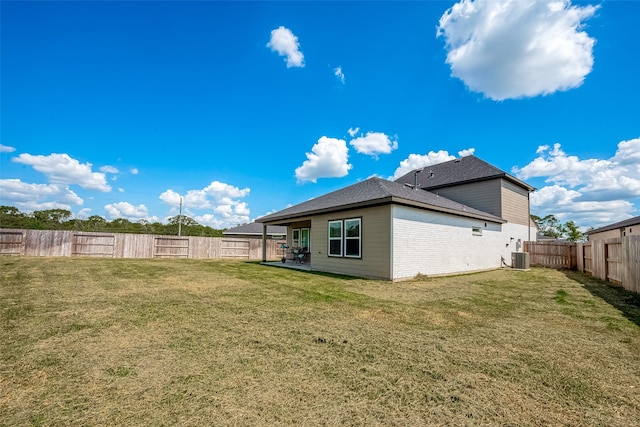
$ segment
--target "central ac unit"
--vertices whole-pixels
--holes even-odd
[[[512,260],[512,268],[521,269],[525,270],[530,268],[529,252],[512,252],[511,256]]]

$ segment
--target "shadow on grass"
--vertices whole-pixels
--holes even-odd
[[[303,274],[307,274],[332,278],[339,279],[347,281],[354,280],[376,280],[362,277],[345,275],[341,274],[325,272],[314,270],[310,270],[291,268],[290,271],[294,272],[298,272]],[[266,266],[275,268],[288,269],[284,266],[274,265],[268,265],[264,264],[260,261],[247,261],[244,263],[253,265]]]
[[[640,294],[626,290],[622,287],[608,283],[583,273],[568,270],[563,272],[570,279],[579,283],[593,295],[602,299],[620,311],[625,317],[636,325],[640,326]]]

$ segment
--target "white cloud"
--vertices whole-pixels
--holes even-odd
[[[352,138],[355,137],[356,133],[357,135],[360,129],[359,127],[354,127],[356,128],[349,128],[348,132],[349,134]]]
[[[313,145],[311,153],[306,153],[307,160],[305,160],[301,166],[295,169],[295,176],[299,182],[310,181],[315,183],[318,178],[342,177],[347,175],[352,166],[348,161],[348,148],[344,140],[322,136],[315,145]]]
[[[91,208],[84,208],[79,210],[75,217],[79,219],[86,219],[89,217],[92,210]]]
[[[398,143],[385,134],[380,132],[367,132],[366,135],[355,138],[350,141],[350,145],[354,147],[358,153],[369,155],[376,157],[379,154],[389,154],[398,147]]]
[[[161,193],[159,197],[164,203],[169,205],[173,207],[178,207],[180,204],[181,197],[179,193],[176,192],[171,189],[169,189],[162,193]]]
[[[99,168],[100,171],[105,173],[118,174],[119,172],[120,171],[116,168],[112,166],[107,165]]]
[[[534,0],[461,0],[445,12],[440,19],[437,35],[444,37],[447,53],[446,61],[451,67],[452,76],[461,79],[471,91],[483,93],[486,97],[496,100],[538,96],[571,89],[580,86],[592,69],[594,39],[582,30],[583,21],[594,15],[599,6],[572,6],[569,0],[538,1]]]
[[[80,164],[78,160],[72,158],[66,154],[60,154],[54,153],[48,156],[38,155],[33,155],[25,153],[11,159],[15,162],[32,166],[34,169],[46,175],[48,179],[52,184],[65,185],[75,184],[85,189],[107,192],[111,191],[111,187],[107,183],[105,174],[100,172],[92,172],[92,163]]]
[[[249,222],[249,216],[250,212],[247,203],[239,200],[249,195],[251,189],[247,188],[242,189],[238,187],[218,181],[212,181],[209,185],[202,189],[187,190],[186,194],[182,195],[170,189],[162,193],[159,198],[165,203],[172,207],[175,215],[182,196],[184,213],[192,217],[201,224],[211,226],[215,228],[227,228]]]
[[[475,148],[468,148],[470,149],[465,149],[458,152],[458,155],[461,157],[466,157],[474,154],[475,150]]]
[[[137,168],[131,168],[130,171],[131,174],[136,175],[140,172],[139,171]]]
[[[627,218],[634,215],[634,206],[630,200],[640,197],[640,165],[638,161],[640,154],[640,137],[627,141],[620,142],[614,156],[608,159],[582,159],[573,155],[567,155],[558,142],[551,147],[547,145],[540,146],[537,151],[538,157],[522,168],[515,167],[511,170],[517,177],[524,180],[538,178],[543,178],[548,185],[541,188],[532,194],[531,200],[533,213],[537,215],[555,214],[559,219],[574,220],[578,225],[596,227]]]
[[[148,216],[148,210],[146,206],[142,204],[135,206],[127,202],[119,202],[112,204],[108,204],[104,206],[106,212],[111,219],[121,218],[126,219],[132,221],[136,221],[142,219],[146,219]]]
[[[544,187],[532,193],[531,198],[532,213],[542,217],[552,214],[561,222],[573,221],[583,228],[593,227],[595,228],[626,219],[632,216],[633,204],[626,200],[593,201],[583,200],[583,194],[578,191],[568,189],[558,185]]]
[[[281,25],[279,28],[271,31],[271,35],[269,43],[266,46],[281,56],[285,56],[286,58],[287,68],[294,67],[304,67],[304,57],[300,49],[300,45],[297,37],[293,34],[291,30]]]
[[[14,147],[8,146],[1,144],[0,145],[0,153],[3,152],[14,152],[16,149]]]
[[[8,205],[14,206],[23,211],[30,211],[52,209],[62,209],[71,210],[72,205],[81,205],[85,202],[80,197],[66,186],[54,184],[34,184],[22,182],[20,179],[0,179],[0,192],[2,195],[2,203]]]
[[[395,171],[393,176],[389,177],[390,180],[395,180],[416,169],[456,159],[455,155],[450,155],[446,150],[440,150],[436,152],[432,151],[425,155],[415,154],[410,154],[407,159],[401,161],[399,166]],[[462,157],[473,154],[476,149],[473,148],[461,150],[458,154]]]
[[[334,72],[334,74],[337,78],[342,84],[345,84],[345,76],[343,72],[341,67],[339,66],[333,70]]]

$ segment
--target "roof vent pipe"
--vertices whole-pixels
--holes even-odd
[[[413,185],[414,190],[417,190],[419,186],[418,181],[418,174],[422,172],[425,169],[423,168],[419,168],[414,171],[414,187]]]

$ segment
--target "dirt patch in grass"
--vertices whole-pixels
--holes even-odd
[[[632,320],[640,311],[631,304],[623,311],[604,296],[610,292],[606,284],[546,269],[517,272],[505,270],[454,277],[426,278],[397,283],[317,275],[241,262],[193,260],[151,260],[0,258],[0,425],[198,425],[589,425],[630,426],[640,420],[640,328]]]

